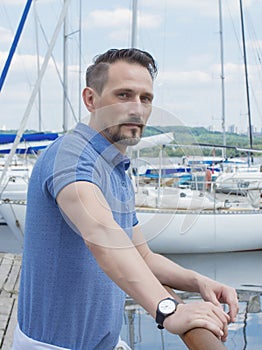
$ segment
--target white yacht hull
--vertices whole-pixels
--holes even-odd
[[[212,253],[238,251],[245,251],[262,249],[262,210],[241,210],[205,211],[200,212],[185,210],[171,210],[145,209],[137,208],[138,219],[150,247],[153,251],[164,254],[207,253]],[[26,205],[22,203],[16,202],[10,203],[6,202],[1,204],[1,212],[3,217],[16,239],[22,244],[25,220]]]
[[[228,210],[216,212],[212,211],[211,212],[205,211],[200,212],[172,210],[144,209],[137,209],[138,218],[149,245],[153,251],[165,254],[190,253],[211,253],[237,251],[244,251],[262,249],[262,210]]]

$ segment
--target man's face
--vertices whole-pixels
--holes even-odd
[[[93,127],[107,138],[111,142],[116,144],[116,146],[124,148],[129,145],[134,145],[138,143],[142,135],[143,130],[151,113],[153,96],[153,83],[150,75],[146,68],[136,64],[132,64],[122,61],[118,61],[110,65],[108,75],[108,79],[101,94],[94,93],[94,100],[95,112],[93,113],[91,125]]]

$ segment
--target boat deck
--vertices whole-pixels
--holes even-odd
[[[21,265],[21,255],[17,255],[0,253],[0,349],[5,350],[10,350],[12,345],[13,333],[16,326],[17,314],[17,302],[19,286],[19,280]]]
[[[235,213],[242,214],[262,214],[262,196],[261,198],[259,207],[253,207],[247,197],[235,194],[217,193],[212,192],[207,194],[211,197],[209,198],[214,198],[214,203],[221,202],[228,203],[228,207],[202,209],[198,208],[197,209],[191,208],[162,208],[143,206],[136,206],[137,212],[153,212],[170,213],[174,212],[178,214],[193,213],[200,213],[204,215],[213,214],[219,215],[220,214],[237,214]]]

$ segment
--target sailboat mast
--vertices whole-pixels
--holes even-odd
[[[1,91],[7,75],[9,69],[11,64],[12,60],[14,54],[23,30],[32,2],[32,0],[27,0],[23,13],[16,32],[15,36],[10,49],[9,53],[2,72],[0,78],[0,91]]]
[[[132,26],[131,43],[131,47],[133,48],[137,47],[137,0],[133,0],[132,11]]]
[[[247,103],[248,113],[249,133],[250,146],[251,150],[253,148],[252,131],[251,113],[250,108],[249,86],[248,79],[247,61],[246,50],[245,39],[244,20],[243,11],[242,0],[240,0],[240,5],[241,25],[242,36],[243,48],[244,61],[245,73],[246,91]]]
[[[68,102],[67,98],[68,94],[68,20],[66,15],[63,26],[63,130],[64,132],[68,131]],[[64,0],[65,4],[66,0]]]
[[[79,0],[79,40],[79,55],[78,59],[79,59],[78,63],[79,67],[79,77],[78,88],[79,92],[78,115],[78,121],[81,121],[81,103],[82,101],[81,96],[82,82],[81,84],[82,73],[81,69],[82,65],[82,0]]]
[[[36,7],[36,3],[34,0],[34,7],[33,5],[34,12],[35,30],[36,45],[37,61],[37,72],[38,76],[40,72],[40,63],[39,46],[39,42],[38,38],[39,38],[38,32],[37,13]],[[41,87],[39,87],[38,96],[38,131],[41,132],[42,130],[42,111],[41,100],[42,102],[41,95]]]
[[[222,0],[219,0],[219,24],[220,44],[220,49],[221,69],[221,76],[220,74],[221,80],[221,90],[222,96],[221,94],[222,102],[222,122],[223,142],[223,146],[226,146],[226,139],[225,120],[225,86],[224,82],[225,78],[224,71],[224,56],[223,37],[223,30],[222,11]],[[222,157],[225,158],[226,156],[226,148],[222,148]]]

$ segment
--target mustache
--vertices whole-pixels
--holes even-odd
[[[143,119],[138,116],[132,116],[126,119],[121,121],[120,124],[135,124],[140,126],[144,126],[145,125]]]

